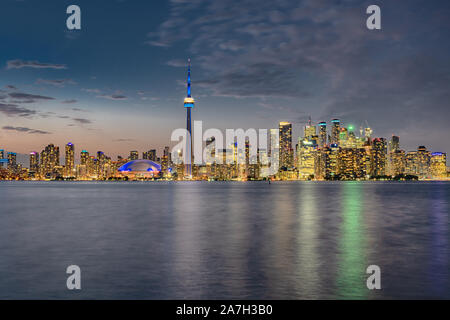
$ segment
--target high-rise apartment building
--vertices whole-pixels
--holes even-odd
[[[430,163],[431,153],[427,150],[425,146],[419,146],[417,152],[417,159],[418,173],[418,177],[421,179],[430,178],[431,176],[430,167]]]
[[[58,173],[57,167],[59,167],[60,163],[60,156],[59,147],[58,147],[53,144],[49,144],[41,153],[40,159],[41,163],[40,168],[42,177],[51,177],[57,175]]]
[[[340,120],[338,119],[335,119],[331,120],[331,122],[332,126],[331,127],[331,139],[330,144],[340,145],[339,144],[340,124]]]
[[[410,175],[418,175],[418,160],[417,151],[409,151],[406,155],[406,161],[405,170],[405,174]]]
[[[74,159],[75,151],[75,145],[69,142],[65,147],[65,176],[68,177],[74,177],[75,175],[75,157]]]
[[[152,149],[148,151],[143,153],[143,159],[145,160],[156,161],[157,156],[156,155],[156,150],[154,149]]]
[[[289,168],[293,167],[293,160],[292,137],[292,124],[288,122],[280,122],[279,125],[279,168]]]
[[[406,171],[406,155],[404,150],[396,149],[398,150],[392,151],[389,154],[389,175],[394,176],[400,175],[405,173]]]
[[[35,152],[31,152],[30,154],[29,161],[29,166],[30,172],[37,173],[39,172],[39,153]]]
[[[315,142],[310,140],[306,138],[299,140],[297,154],[297,167],[299,175],[299,179],[303,180],[310,179],[315,173],[315,164],[316,158],[317,146]]]
[[[386,175],[386,157],[387,149],[386,140],[383,138],[375,138],[372,142],[372,152],[371,156],[372,168],[371,175],[374,176],[381,176]]]
[[[326,122],[320,122],[318,125],[318,148],[322,148],[326,147],[327,143],[327,126]]]
[[[7,167],[9,171],[15,171],[17,168],[17,154],[14,152],[8,152],[7,157],[8,160]]]
[[[130,151],[129,159],[130,161],[137,160],[139,159],[139,155],[138,151],[132,150],[134,151]]]

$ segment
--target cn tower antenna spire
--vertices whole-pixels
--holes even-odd
[[[190,72],[191,64],[191,60],[192,59],[188,58],[188,70],[187,87],[187,97],[191,97],[191,81]]]

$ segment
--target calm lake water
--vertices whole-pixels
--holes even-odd
[[[311,299],[450,298],[450,183],[436,182],[277,182],[270,184],[263,182],[152,182],[148,183],[18,182],[0,182],[0,299],[7,299],[238,299]],[[66,287],[66,267],[73,264],[81,267],[81,291],[69,291]],[[373,264],[380,266],[382,290],[366,289],[366,267]]]

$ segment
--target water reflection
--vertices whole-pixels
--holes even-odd
[[[362,224],[363,215],[362,210],[363,195],[361,191],[362,185],[360,182],[347,182],[342,185],[341,232],[339,243],[339,254],[337,284],[338,297],[349,299],[361,299],[366,297],[368,292],[366,285],[365,271],[367,267],[366,256],[364,249],[365,241],[364,232]]]
[[[448,293],[449,287],[449,243],[448,239],[449,235],[449,225],[447,200],[448,196],[446,191],[440,183],[434,183],[431,192],[431,217],[430,222],[431,226],[432,238],[430,250],[432,255],[430,263],[430,271],[429,269],[431,291],[436,298],[441,297]]]
[[[299,231],[297,240],[298,244],[298,275],[301,280],[299,284],[300,286],[300,290],[299,294],[304,294],[308,298],[317,298],[320,284],[319,269],[318,244],[318,219],[316,191],[318,184],[303,184],[299,196],[299,201],[300,201],[298,218],[299,222]]]

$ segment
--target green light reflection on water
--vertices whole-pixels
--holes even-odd
[[[367,298],[368,290],[366,286],[366,280],[368,275],[365,273],[367,265],[365,250],[365,239],[363,223],[363,211],[362,207],[363,197],[362,189],[363,185],[359,182],[344,182],[342,187],[341,230],[339,245],[337,285],[337,298],[350,299],[363,299]]]

